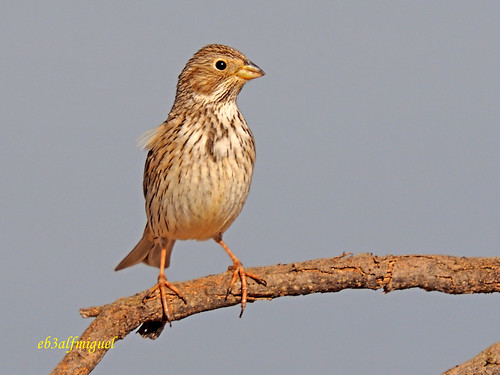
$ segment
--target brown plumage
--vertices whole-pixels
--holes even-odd
[[[160,268],[157,285],[151,289],[151,293],[159,288],[166,320],[170,320],[164,289],[169,288],[182,298],[178,290],[165,279],[164,268],[169,266],[171,253],[176,240],[207,240],[211,238],[221,244],[233,261],[233,275],[228,291],[230,292],[238,276],[241,280],[241,313],[243,313],[247,298],[247,276],[263,284],[259,277],[248,273],[222,240],[222,236],[240,213],[247,197],[250,186],[255,158],[254,138],[236,104],[237,96],[247,81],[264,75],[263,71],[249,60],[240,52],[228,46],[213,44],[202,48],[189,60],[179,77],[174,104],[166,121],[145,135],[144,147],[149,150],[145,164],[143,188],[145,199],[147,222],[142,239],[114,270],[119,270],[142,262]]]

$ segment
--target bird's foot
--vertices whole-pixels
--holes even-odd
[[[158,283],[149,290],[147,296],[146,294],[145,300],[155,299],[154,295],[157,289],[159,289],[163,312],[164,317],[166,321],[168,321],[171,326],[171,316],[169,311],[166,297],[167,293],[167,288],[173,292],[181,299],[182,299],[185,304],[187,302],[180,292],[177,287],[176,287],[171,283],[167,280],[164,274],[160,274],[158,277]]]
[[[238,277],[240,278],[241,284],[241,311],[239,317],[241,318],[245,309],[248,298],[248,288],[247,277],[252,279],[258,283],[262,285],[267,285],[264,279],[257,275],[246,271],[240,262],[237,260],[233,262],[232,271],[233,269],[232,278],[229,287],[226,294],[226,298],[230,295]]]

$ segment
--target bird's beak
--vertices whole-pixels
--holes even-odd
[[[257,78],[262,76],[265,74],[263,70],[253,63],[249,61],[247,61],[246,65],[242,66],[236,73],[237,76],[246,80],[249,80]]]

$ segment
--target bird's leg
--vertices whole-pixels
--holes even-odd
[[[171,290],[180,298],[186,303],[184,298],[176,287],[168,281],[166,277],[164,272],[166,260],[166,244],[161,242],[161,248],[160,271],[158,277],[158,283],[150,289],[148,295],[151,296],[158,288],[160,292],[160,295],[163,311],[164,316],[171,326],[171,321],[166,298],[166,288],[169,288]]]
[[[233,272],[231,281],[229,287],[227,291],[226,298],[230,294],[238,276],[241,281],[241,311],[239,317],[241,318],[245,308],[247,301],[248,294],[248,290],[247,277],[248,277],[254,280],[259,284],[266,285],[265,280],[255,274],[249,272],[244,269],[241,262],[239,260],[231,251],[222,239],[222,237],[220,236],[213,239],[222,246],[229,256],[233,262]]]

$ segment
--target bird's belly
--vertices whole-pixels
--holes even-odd
[[[182,240],[192,239],[199,240],[206,240],[224,232],[229,227],[239,214],[246,200],[250,186],[252,169],[247,167],[246,169],[233,160],[226,159],[218,162],[210,161],[186,168],[180,179],[170,181],[169,186],[162,200],[158,202],[159,206],[158,224],[153,226],[158,235],[168,238]]]

